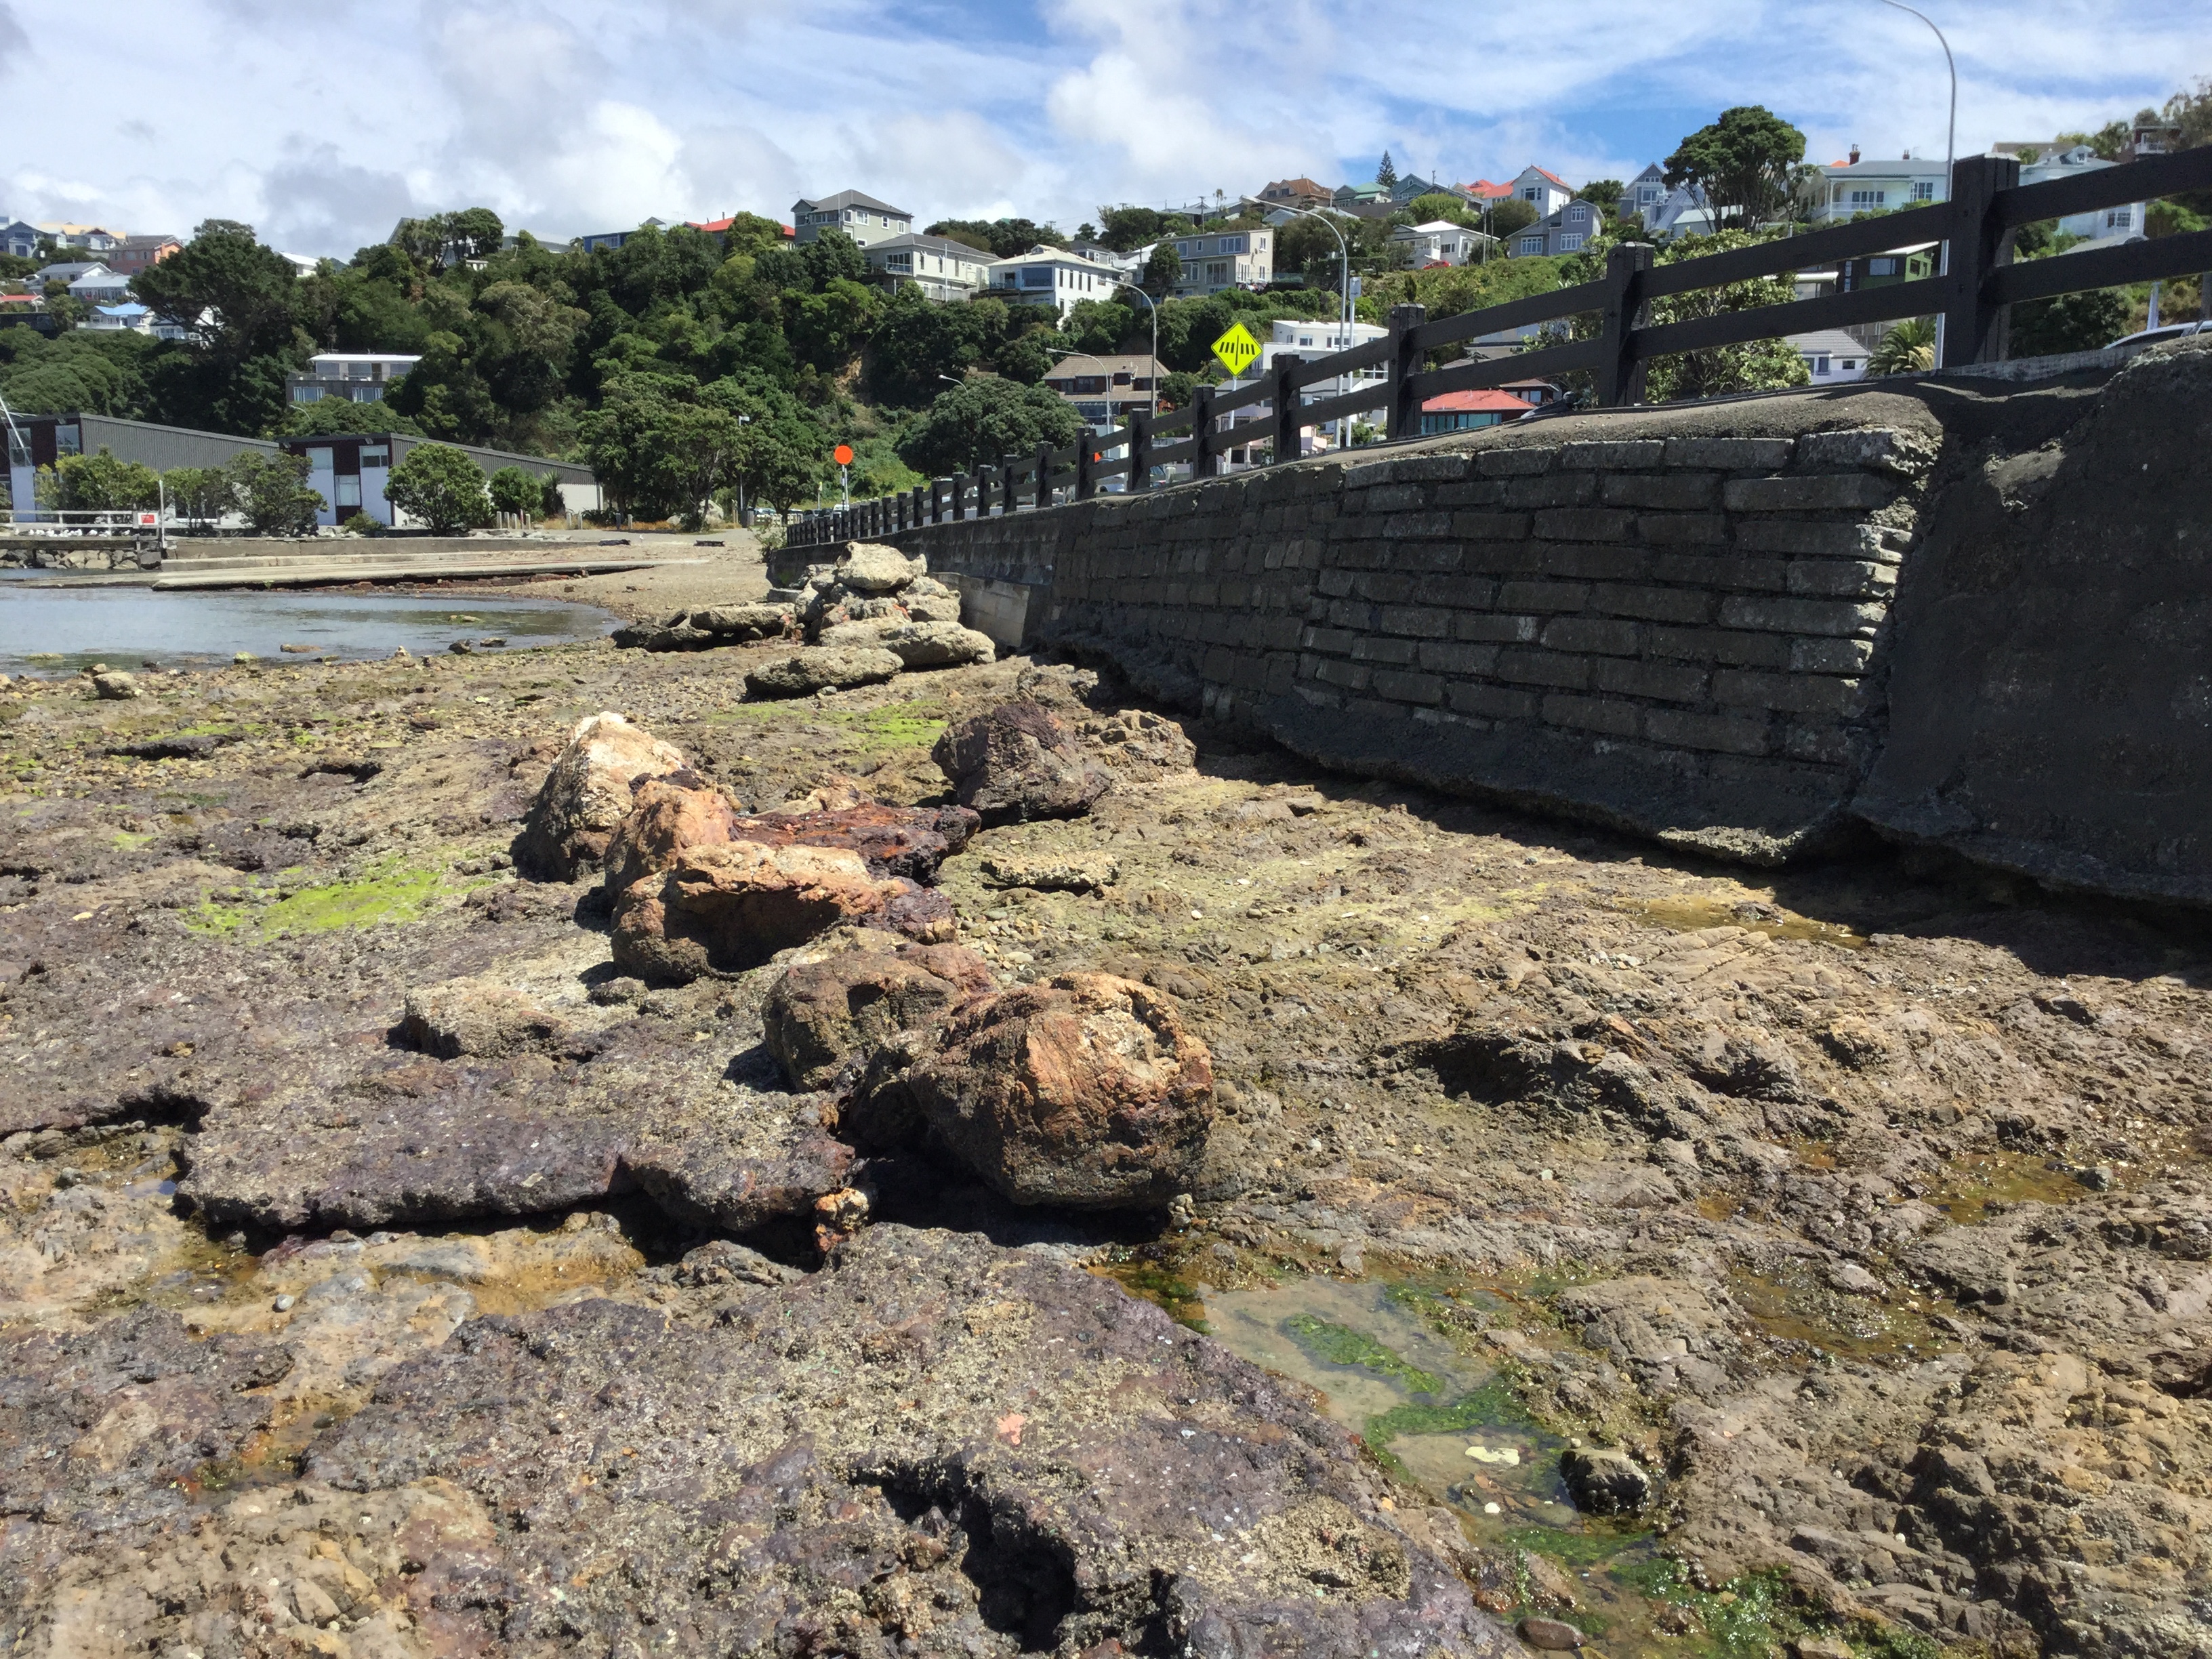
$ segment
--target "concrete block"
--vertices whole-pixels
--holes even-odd
[[[1352,592],[1358,599],[1379,604],[1401,604],[1413,594],[1415,579],[1406,574],[1387,572],[1357,573],[1352,579]]]
[[[1561,473],[1515,479],[1507,485],[1506,505],[1512,507],[1537,508],[1584,505],[1595,501],[1596,477],[1589,473]]]
[[[1689,629],[1654,626],[1650,632],[1647,651],[1654,656],[1705,664],[1787,670],[1790,642],[1778,635],[1714,629]]]
[[[1788,566],[1783,560],[1754,558],[1729,553],[1703,552],[1696,553],[1663,553],[1654,559],[1652,574],[1659,581],[1726,591],[1781,592],[1786,587]]]
[[[1476,453],[1475,469],[1482,477],[1492,478],[1519,477],[1547,472],[1551,467],[1557,451],[1550,446],[1537,444],[1485,450]]]
[[[1331,628],[1308,628],[1304,632],[1300,642],[1305,649],[1326,654],[1343,656],[1349,654],[1358,636],[1352,630]]]
[[[1887,614],[1886,605],[1826,599],[1737,596],[1723,599],[1720,620],[1724,628],[1832,636],[1870,636]]]
[[[1650,474],[1615,473],[1601,480],[1600,501],[1607,506],[1676,510],[1711,510],[1719,504],[1721,477],[1717,472],[1681,472]]]
[[[1451,514],[1451,534],[1467,540],[1514,541],[1527,537],[1531,518],[1528,513],[1496,513],[1461,510]]]
[[[1451,513],[1439,510],[1393,512],[1380,520],[1379,534],[1393,539],[1413,538],[1448,537],[1453,534]]]
[[[1871,641],[1856,638],[1817,638],[1791,640],[1788,665],[1793,672],[1828,673],[1855,675],[1863,672],[1871,660],[1874,647]]]
[[[1322,683],[1350,690],[1364,690],[1370,683],[1373,671],[1370,666],[1325,659],[1316,665],[1315,678]]]
[[[1487,608],[1494,602],[1496,583],[1486,578],[1454,573],[1424,575],[1417,578],[1413,599],[1416,603],[1459,610]]]
[[[1328,602],[1324,620],[1333,628],[1364,631],[1373,629],[1377,622],[1376,607],[1357,600],[1338,600]]]
[[[1897,560],[1899,556],[1886,550],[1881,528],[1861,521],[1822,521],[1797,519],[1745,518],[1735,526],[1734,544],[1741,550],[1818,557]]]
[[[1462,613],[1455,617],[1453,635],[1458,641],[1474,642],[1532,643],[1537,639],[1541,619],[1532,616],[1502,614]]]
[[[1796,512],[1871,509],[1887,505],[1895,496],[1895,488],[1890,483],[1862,472],[1729,480],[1723,489],[1723,503],[1729,510],[1740,512]]]
[[[1371,635],[1362,635],[1355,641],[1351,653],[1354,660],[1390,665],[1406,665],[1413,661],[1417,643],[1411,640]]]
[[[1565,612],[1580,611],[1587,607],[1589,590],[1586,583],[1559,583],[1510,580],[1500,585],[1498,600],[1501,607],[1515,611]]]
[[[1643,659],[1610,659],[1595,663],[1592,682],[1594,689],[1615,695],[1680,702],[1701,702],[1706,695],[1708,676],[1702,667]]]
[[[1570,441],[1560,447],[1558,465],[1562,470],[1613,471],[1660,466],[1665,446],[1662,440]]]
[[[1788,574],[1788,591],[1794,594],[1823,597],[1867,599],[1888,597],[1895,586],[1898,571],[1893,565],[1863,561],[1823,561],[1793,562]]]
[[[1458,542],[1410,539],[1387,544],[1386,562],[1391,570],[1418,575],[1459,570],[1464,562],[1463,550]]]
[[[1446,687],[1446,704],[1457,713],[1493,720],[1533,720],[1538,714],[1539,699],[1535,694],[1492,685],[1455,684]]]
[[[1541,642],[1553,650],[1586,652],[1613,656],[1634,656],[1641,649],[1641,628],[1632,622],[1583,617],[1559,617],[1550,621],[1542,630]]]
[[[1547,724],[1625,737],[1636,736],[1643,711],[1635,704],[1600,697],[1556,693],[1545,696],[1540,705],[1540,717]]]
[[[1455,508],[1497,505],[1504,501],[1504,485],[1501,480],[1469,480],[1464,482],[1438,485],[1434,493],[1435,504],[1440,507]]]
[[[1656,513],[1639,515],[1636,524],[1638,538],[1649,544],[1668,546],[1721,546],[1729,540],[1728,519],[1722,514]]]
[[[1641,548],[1595,542],[1589,543],[1537,543],[1531,545],[1537,556],[1537,568],[1546,576],[1606,580],[1637,579],[1648,574],[1652,555]]]
[[[1317,589],[1322,594],[1331,598],[1346,598],[1352,593],[1357,578],[1355,573],[1344,569],[1327,569],[1319,574],[1316,583]]]
[[[1407,605],[1383,606],[1379,623],[1384,633],[1419,639],[1443,639],[1450,636],[1454,613],[1443,609]]]
[[[1635,515],[1624,510],[1589,507],[1543,510],[1534,514],[1534,532],[1538,538],[1548,540],[1589,542],[1619,542],[1627,540],[1632,532]]]
[[[1713,701],[1726,707],[1777,710],[1786,713],[1853,718],[1863,712],[1867,700],[1863,681],[1825,676],[1761,673],[1724,669],[1713,675]]]
[[[1424,641],[1417,648],[1416,661],[1422,669],[1445,674],[1466,676],[1488,675],[1493,672],[1501,647],[1493,644],[1481,645]]]
[[[1692,589],[1609,583],[1592,586],[1589,608],[1607,615],[1684,624],[1709,622],[1718,602],[1715,595]]]
[[[1470,469],[1470,458],[1460,453],[1407,457],[1388,463],[1393,483],[1418,483],[1457,481],[1465,478]]]
[[[1859,428],[1804,434],[1797,440],[1796,461],[1801,467],[1826,471],[1853,468],[1884,472],[1898,477],[1915,476],[1933,463],[1934,447],[1931,442],[1892,428]]]
[[[1788,465],[1792,456],[1793,441],[1786,438],[1745,437],[1677,437],[1666,440],[1665,463],[1668,467],[1709,468],[1735,471],[1776,471]]]
[[[1771,749],[1767,721],[1735,716],[1699,714],[1681,711],[1651,709],[1644,714],[1644,733],[1649,739],[1680,747],[1738,755],[1763,755]]]
[[[1814,763],[1850,768],[1854,773],[1862,772],[1872,757],[1874,744],[1864,731],[1830,723],[1793,723],[1786,731],[1783,751],[1793,758]]]
[[[1589,683],[1592,665],[1589,658],[1542,650],[1522,648],[1503,650],[1494,672],[1497,678],[1511,683],[1577,690],[1586,689]]]
[[[1440,676],[1431,673],[1378,670],[1374,677],[1373,690],[1383,697],[1395,702],[1428,705],[1440,704],[1443,700],[1445,683]]]

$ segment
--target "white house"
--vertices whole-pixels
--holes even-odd
[[[1201,297],[1232,288],[1262,289],[1273,279],[1273,247],[1276,234],[1271,228],[1226,232],[1210,232],[1178,238],[1173,244],[1182,264],[1182,274],[1173,290],[1174,297]]]
[[[1688,183],[1667,187],[1662,167],[1651,163],[1625,187],[1619,210],[1623,216],[1632,214],[1640,219],[1648,234],[1663,241],[1690,234],[1711,234],[1715,228],[1716,218],[1699,188]]]
[[[908,234],[890,237],[866,246],[862,252],[871,271],[890,288],[915,285],[931,301],[945,302],[970,299],[986,285],[993,259],[991,254],[949,239]]]
[[[1514,198],[1527,202],[1534,207],[1540,219],[1550,216],[1573,198],[1573,189],[1556,175],[1532,164],[1510,182]]]
[[[1080,301],[1109,300],[1121,283],[1119,272],[1066,250],[1039,244],[1024,255],[990,262],[986,291],[1000,298],[1020,303],[1054,304],[1063,319]]]
[[[1896,159],[1862,159],[1855,149],[1847,161],[1823,165],[1820,198],[1811,206],[1813,223],[1840,222],[1863,212],[1924,206],[1948,198],[1948,179],[1942,161],[1902,157]]]
[[[1480,232],[1443,220],[1394,229],[1390,240],[1408,249],[1411,266],[1417,269],[1439,264],[1459,267],[1474,258],[1481,243],[1491,240]]]
[[[2061,234],[2108,246],[2145,235],[2144,217],[2146,204],[2139,201],[2063,217],[2057,227]],[[2021,163],[2020,183],[2024,185],[2060,178],[2077,177],[2118,165],[2096,155],[2085,144],[2061,151],[2055,147],[2039,155],[2036,161]]]
[[[154,325],[153,313],[142,303],[126,303],[95,307],[82,325],[89,331],[151,332]]]
[[[88,305],[97,306],[119,304],[128,300],[130,278],[112,270],[103,264],[98,264],[68,281],[70,296]]]
[[[799,200],[793,208],[797,242],[810,243],[826,229],[841,230],[863,248],[914,232],[913,214],[855,191],[847,190],[819,200]]]
[[[1849,383],[1866,378],[1869,349],[1848,333],[1837,329],[1788,336],[1787,342],[1806,363],[1814,386]]]
[[[307,372],[287,376],[289,400],[295,404],[313,404],[327,397],[359,403],[374,402],[384,397],[389,386],[404,376],[421,359],[419,355],[386,353],[323,353],[310,358]]]

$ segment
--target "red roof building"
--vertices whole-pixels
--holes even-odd
[[[1483,428],[1519,418],[1529,412],[1530,403],[1523,398],[1502,390],[1487,388],[1444,393],[1422,401],[1420,430],[1424,435]]]

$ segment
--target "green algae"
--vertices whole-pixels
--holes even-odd
[[[1318,1362],[1365,1370],[1398,1382],[1411,1394],[1435,1395],[1445,1388],[1443,1378],[1412,1364],[1385,1345],[1363,1333],[1310,1314],[1297,1314],[1283,1319],[1277,1327],[1310,1358]]]
[[[291,933],[319,933],[413,921],[420,917],[447,888],[444,876],[438,871],[410,866],[394,860],[380,865],[361,878],[293,890],[265,903],[234,904],[208,898],[185,917],[185,925],[195,931],[218,935],[244,935],[265,939]]]

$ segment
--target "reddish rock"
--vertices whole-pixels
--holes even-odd
[[[601,713],[579,723],[534,799],[511,851],[520,872],[538,880],[570,881],[598,866],[619,825],[633,808],[631,784],[640,778],[680,771],[686,764],[680,751],[612,713]]]
[[[1188,1188],[1203,1156],[1212,1117],[1210,1055],[1203,1042],[1186,1030],[1169,998],[1152,988],[1107,975],[1075,973],[975,1001],[953,1016],[936,1051],[903,1073],[902,1084],[936,1137],[994,1187],[1016,1202],[1104,1208],[1161,1205]]]
[[[948,728],[933,747],[933,759],[952,783],[958,800],[993,823],[1076,816],[1085,811],[1112,783],[1114,775],[1089,757],[1067,727],[1039,702],[1026,700],[1007,702]]]
[[[910,945],[891,951],[854,949],[792,968],[769,992],[763,1010],[766,1042],[795,1089],[813,1090],[828,1087],[851,1057],[902,1030],[935,1024],[964,1002],[996,988],[982,958],[957,945]]]

